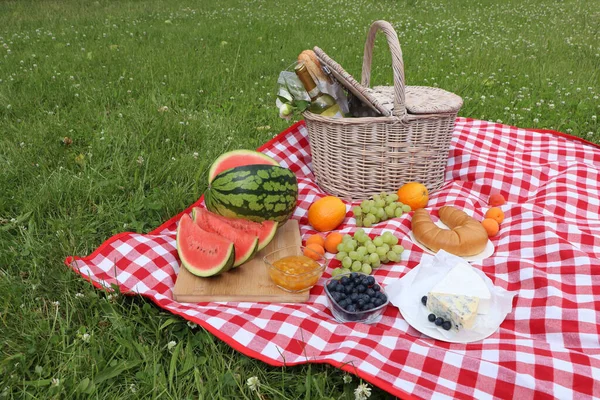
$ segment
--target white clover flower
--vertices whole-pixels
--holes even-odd
[[[355,400],[365,400],[370,397],[371,393],[371,390],[366,383],[362,383],[358,385],[358,386],[354,391],[355,396]]]
[[[86,333],[84,334],[83,334],[81,338],[83,342],[88,343],[89,343],[91,336],[90,334]]]
[[[343,381],[346,385],[347,384],[352,382],[352,376],[347,374],[345,376],[344,374]]]
[[[258,391],[258,389],[260,385],[260,381],[259,381],[258,377],[254,376],[249,378],[248,378],[246,382],[247,386],[253,391]]]
[[[194,329],[198,327],[199,326],[195,323],[191,321],[187,321],[187,325],[192,329]]]
[[[60,304],[60,302],[58,301],[54,301],[52,304],[56,307],[58,308]]]
[[[52,386],[55,386],[56,387],[60,385],[60,379],[56,378],[52,378]]]
[[[84,294],[80,292],[76,293],[75,296],[76,298],[80,298],[84,297]]]
[[[193,158],[196,159],[198,158],[199,154],[198,152],[194,152],[193,154]]]
[[[162,112],[168,112],[169,110],[169,108],[167,106],[163,106],[158,108],[158,112],[164,113]]]
[[[135,384],[130,384],[129,388],[132,393],[136,393],[137,392],[137,388]]]
[[[167,348],[170,352],[177,344],[177,342],[173,341],[171,341],[167,344]]]
[[[534,117],[533,122],[537,124],[538,122],[539,124],[539,119],[537,118],[535,118]]]
[[[144,163],[144,158],[140,155],[139,157],[138,155],[137,162],[140,166],[141,165]]]

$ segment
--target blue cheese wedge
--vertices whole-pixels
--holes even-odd
[[[486,284],[470,265],[464,264],[457,264],[447,273],[445,277],[432,288],[431,292],[452,295],[478,298],[479,302],[476,311],[480,314],[488,314],[491,303],[491,294]]]
[[[479,298],[470,296],[431,292],[427,296],[427,309],[437,317],[440,317],[445,320],[450,321],[454,330],[471,329],[475,324],[479,302]]]

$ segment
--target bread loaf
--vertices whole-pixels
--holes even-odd
[[[303,50],[298,57],[298,62],[305,64],[310,74],[315,81],[321,81],[327,83],[331,83],[330,79],[324,72],[321,67],[321,65],[314,51],[310,50]]]
[[[443,206],[438,211],[440,219],[449,229],[443,229],[437,226],[432,220],[427,210],[423,209],[417,209],[414,213],[411,222],[414,237],[422,244],[431,250],[435,252],[441,249],[458,256],[470,256],[481,253],[485,249],[488,239],[488,235],[485,229],[480,222],[469,216],[464,212],[451,206]]]

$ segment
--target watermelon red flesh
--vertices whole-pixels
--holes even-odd
[[[240,218],[230,218],[222,216],[201,208],[195,207],[193,210],[193,217],[195,220],[198,213],[210,213],[212,218],[217,218],[225,222],[234,228],[248,233],[258,237],[258,244],[257,251],[259,251],[266,247],[271,241],[275,235],[278,226],[278,222],[269,220],[261,222],[255,222]]]
[[[233,268],[238,267],[251,258],[257,250],[258,242],[258,237],[235,228],[221,220],[213,217],[213,214],[203,210],[205,212],[198,212],[194,211],[193,216],[195,222],[200,228],[213,233],[233,242],[235,250],[235,258]]]
[[[231,268],[235,259],[235,251],[233,242],[225,239],[219,236],[201,229],[191,218],[188,214],[184,214],[178,224],[176,240],[177,248],[178,253],[183,266],[190,272],[195,275],[202,277],[207,277],[217,275]]]
[[[240,166],[253,165],[272,165],[279,166],[279,163],[270,157],[263,153],[251,150],[235,150],[223,154],[214,161],[209,171],[208,180],[210,184],[218,174],[226,170]]]

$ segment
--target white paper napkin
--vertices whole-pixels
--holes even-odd
[[[406,321],[416,329],[422,333],[437,339],[453,342],[464,343],[481,340],[495,332],[512,308],[512,301],[517,292],[509,292],[502,288],[494,286],[490,278],[485,275],[481,270],[472,266],[462,258],[441,250],[433,256],[424,254],[421,263],[403,277],[385,287],[387,293],[391,303],[398,307]],[[452,268],[460,264],[473,269],[484,281],[491,293],[490,311],[484,315],[478,314],[474,327],[469,330],[447,331],[428,321],[427,317],[429,312],[421,302],[421,297],[427,294]]]

